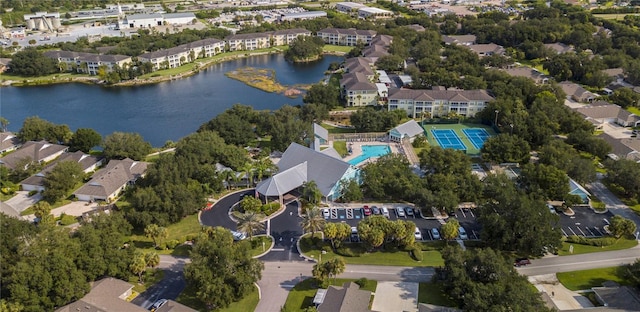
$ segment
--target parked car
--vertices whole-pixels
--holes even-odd
[[[365,206],[363,209],[364,215],[366,216],[370,216],[372,213],[371,207],[370,209],[368,206]]]
[[[530,260],[527,258],[517,258],[514,263],[514,266],[518,267],[523,266],[525,266],[531,264]]]
[[[469,239],[468,238],[468,236],[464,228],[463,227],[459,227],[459,235],[460,239],[465,240]]]
[[[397,208],[396,209],[396,213],[398,217],[406,217],[404,209],[405,208],[399,207]]]
[[[351,230],[350,241],[353,242],[359,242],[359,238],[358,234],[357,227],[353,226],[352,228],[351,226]]]
[[[371,209],[373,214],[375,215],[379,215],[381,214],[381,210],[377,207],[376,206],[372,206]]]
[[[323,216],[325,219],[329,219],[330,217],[330,210],[329,208],[325,208],[324,210],[323,208]]]
[[[434,240],[439,240],[440,238],[440,234],[438,229],[436,228],[432,228],[431,230],[431,234]]]
[[[415,240],[420,240],[421,242],[422,238],[422,235],[420,229],[417,227],[415,227],[415,233],[414,231]]]
[[[414,216],[414,212],[413,208],[409,207],[407,207],[405,208],[406,212],[406,215],[409,216]]]
[[[235,231],[231,231],[232,236],[235,241],[238,241],[246,239],[246,233],[242,232]]]
[[[390,216],[389,209],[385,207],[382,207],[381,210],[382,215],[386,217],[386,218],[390,218]]]
[[[547,204],[548,210],[549,208],[550,213],[555,214],[557,214],[557,212],[555,208],[555,207],[550,204]]]
[[[167,300],[168,299],[160,299],[156,301],[151,305],[152,306],[148,309],[153,312],[157,310],[165,304],[166,304]]]

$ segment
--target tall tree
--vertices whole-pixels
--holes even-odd
[[[519,136],[507,134],[500,134],[500,135],[492,137],[486,140],[481,150],[482,155],[482,159],[496,163],[525,163],[529,161],[530,155],[529,156],[530,149],[529,144],[524,139]]]
[[[302,193],[304,197],[309,203],[313,205],[317,205],[321,202],[322,196],[322,194],[318,187],[316,182],[314,181],[308,181],[303,184],[302,189],[303,187]]]
[[[246,233],[249,237],[250,241],[254,235],[259,232],[264,230],[265,226],[264,221],[266,217],[263,213],[251,212],[242,213],[236,212],[232,215],[236,218],[237,224],[237,229],[242,232]]]
[[[80,164],[74,161],[64,161],[59,163],[50,171],[45,176],[43,182],[45,189],[42,194],[44,200],[53,203],[56,201],[69,195],[69,193],[78,183],[82,181],[84,177],[84,173]]]
[[[78,128],[75,132],[71,138],[70,143],[70,151],[82,151],[88,154],[92,148],[101,144],[102,140],[102,136],[96,131],[92,129],[86,128]]]
[[[442,236],[445,240],[452,240],[456,238],[459,234],[459,225],[460,227],[458,220],[451,218],[449,218],[445,224],[443,224],[441,228]]]
[[[326,221],[323,216],[321,209],[314,207],[306,209],[306,213],[303,218],[300,224],[302,228],[305,232],[312,232],[312,235],[314,235],[316,231],[322,231]]]
[[[158,247],[161,239],[164,239],[168,237],[168,232],[167,228],[159,226],[156,224],[149,224],[144,230],[146,236],[152,239],[155,247]]]
[[[617,215],[610,219],[612,220],[609,225],[609,230],[615,238],[620,238],[624,236],[632,236],[636,231],[636,224],[631,220]]]
[[[104,156],[110,159],[119,159],[130,158],[134,160],[143,160],[151,151],[152,147],[150,143],[145,141],[140,134],[134,133],[114,132],[106,137],[104,143]]]
[[[260,279],[263,265],[259,260],[250,257],[250,243],[245,241],[234,243],[231,233],[226,229],[219,227],[209,228],[196,240],[191,253],[191,263],[185,266],[184,272],[188,285],[198,290],[195,295],[211,309],[219,309],[227,307],[230,303],[235,302],[243,298],[246,294],[250,293],[254,283]]]

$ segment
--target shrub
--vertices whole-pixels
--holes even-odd
[[[350,248],[343,246],[336,249],[336,254],[347,257],[355,257],[357,256]]]
[[[587,238],[580,236],[572,235],[567,238],[565,242],[585,245],[601,247],[608,246],[612,245],[616,243],[616,239],[612,237],[596,238]]]
[[[175,240],[171,240],[167,242],[166,243],[166,248],[171,249],[175,249],[180,243],[179,241],[174,239]]]
[[[1,189],[2,194],[7,195],[11,195],[15,193],[15,190],[13,188],[7,187],[5,187]]]
[[[321,248],[321,251],[328,252],[332,251],[332,250],[331,246],[327,245],[323,245]]]
[[[363,286],[364,288],[366,284],[367,286],[368,280],[369,279],[362,277],[364,278],[361,278],[355,281],[355,283],[359,285],[362,289]]]
[[[28,195],[30,197],[38,193],[38,192],[37,190],[33,190],[29,192]]]
[[[198,235],[196,234],[189,234],[187,235],[186,236],[185,242],[186,241],[195,241],[195,239],[196,239]]]
[[[65,226],[73,224],[78,222],[77,217],[69,215],[67,215],[64,213],[62,213],[59,218],[59,222],[61,226]]]
[[[268,216],[272,214],[277,211],[280,207],[280,204],[276,202],[272,202],[261,207],[261,211],[267,216]]]
[[[417,247],[419,246],[414,246],[411,250],[411,256],[417,261],[421,261],[423,260],[423,256],[421,248]]]

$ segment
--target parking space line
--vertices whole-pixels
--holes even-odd
[[[568,226],[568,229],[574,234],[572,235],[576,235],[577,237],[577,235],[570,226],[569,228]]]
[[[590,230],[589,227],[586,227],[586,229],[591,235],[592,236],[597,236],[593,233],[594,232]]]
[[[460,212],[462,213],[464,218],[466,218],[466,215],[463,209],[459,208]]]
[[[567,233],[564,231],[565,230],[561,228],[561,230],[564,236],[567,237],[568,237]]]
[[[469,212],[474,219],[475,217],[475,216],[472,211],[472,209],[470,209]]]
[[[475,239],[478,239],[479,238],[475,230],[472,230],[472,234],[474,235]]]
[[[581,232],[583,236],[588,236],[579,228],[581,227],[577,227],[577,229]]]
[[[599,236],[604,236],[604,234],[600,231],[598,227],[594,227],[594,228],[599,234]]]

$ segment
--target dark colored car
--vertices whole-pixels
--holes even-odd
[[[372,209],[372,213],[375,215],[380,215],[381,213],[381,212],[380,208],[376,207],[377,206],[372,206],[371,209]]]
[[[405,210],[407,216],[414,216],[414,212],[413,208],[409,207],[406,207]]]
[[[515,266],[517,267],[524,266],[531,264],[530,260],[527,258],[519,258],[515,260],[514,265]]]

